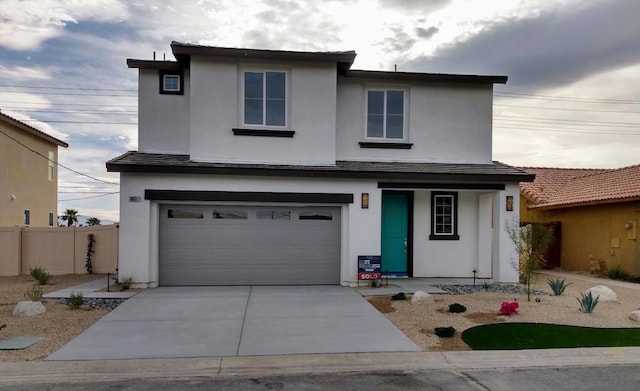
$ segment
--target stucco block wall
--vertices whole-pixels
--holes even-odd
[[[339,160],[440,162],[463,163],[490,163],[492,158],[492,86],[463,86],[425,85],[415,86],[359,82],[342,78],[339,82],[337,92],[337,131],[336,156]],[[406,119],[408,126],[408,142],[413,144],[412,149],[376,149],[360,148],[359,141],[372,141],[366,138],[366,92],[368,87],[404,88],[407,94],[408,111]]]
[[[30,210],[31,218],[30,226],[48,226],[50,212],[54,213],[54,225],[57,220],[57,176],[58,167],[54,166],[53,180],[49,180],[49,160],[41,156],[49,157],[49,152],[53,153],[54,161],[58,160],[57,146],[42,139],[15,128],[0,121],[0,129],[11,137],[41,154],[40,156],[21,146],[7,137],[0,135],[0,226],[23,225],[24,210]]]
[[[625,203],[606,204],[549,210],[548,221],[560,221],[562,225],[562,231],[561,246],[562,250],[561,261],[561,267],[566,270],[576,270],[589,271],[591,257],[596,258],[605,262],[608,267],[618,266],[631,274],[640,275],[640,248],[637,225],[640,220],[640,202],[627,202]],[[637,230],[624,228],[627,223],[631,223]]]

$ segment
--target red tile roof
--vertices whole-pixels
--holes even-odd
[[[576,169],[527,167],[522,169],[537,175],[533,183],[520,183],[521,194],[533,201],[534,205],[529,208],[555,208],[581,205],[628,201],[640,198],[640,165],[636,165],[617,169]]]
[[[22,130],[35,136],[57,145],[65,148],[68,147],[68,143],[50,135],[26,123],[4,113],[0,112],[0,121],[10,124]]]

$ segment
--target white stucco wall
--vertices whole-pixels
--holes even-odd
[[[185,69],[184,78],[184,95],[159,94],[159,74],[158,70],[139,69],[139,83],[138,148],[139,152],[189,154],[189,72]]]
[[[443,85],[369,84],[340,78],[337,91],[337,127],[336,158],[338,160],[441,162],[464,163],[490,163],[492,158],[492,85],[473,86],[453,85]],[[375,140],[366,139],[366,88],[378,86],[405,89],[408,94],[407,100],[408,142],[413,144],[412,149],[379,149],[361,148],[358,142]]]
[[[191,59],[191,106],[190,111],[191,131],[190,150],[192,159],[198,161],[221,162],[327,165],[335,164],[336,73],[335,66],[313,66],[306,64],[299,64],[287,66],[251,64],[216,63],[194,55]],[[243,70],[285,70],[288,78],[287,124],[286,128],[271,128],[296,131],[293,138],[245,136],[237,136],[232,133],[232,128],[261,128],[256,126],[246,126],[242,124],[241,79]]]
[[[493,259],[494,279],[503,282],[518,282],[518,255],[516,247],[508,234],[507,227],[511,224],[519,225],[519,185],[516,183],[507,184],[505,190],[498,193],[496,197],[494,212],[494,228]],[[513,211],[506,211],[506,196],[513,196]]]
[[[342,206],[342,240],[341,281],[344,286],[357,281],[357,255],[376,255],[380,253],[381,190],[377,188],[377,182],[364,180],[355,181],[351,180],[272,178],[191,175],[151,175],[122,173],[121,178],[121,210],[119,260],[120,266],[119,271],[121,277],[133,277],[134,281],[152,286],[157,285],[158,271],[158,203],[154,201],[144,200],[144,189],[168,190],[235,191],[255,191],[323,193],[354,193],[354,203]],[[368,209],[362,209],[360,205],[360,196],[363,191],[370,194],[370,205]],[[129,202],[129,196],[141,196],[141,202]],[[264,203],[250,203],[254,205],[268,205]],[[211,202],[209,204],[226,204],[217,202]],[[303,204],[289,204],[297,207]],[[243,204],[237,202],[227,204]]]

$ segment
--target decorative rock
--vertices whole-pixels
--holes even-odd
[[[601,286],[596,286],[588,289],[585,293],[586,296],[590,291],[594,298],[598,297],[600,302],[609,301],[617,301],[617,294],[612,290],[606,286],[600,285]]]
[[[433,299],[432,295],[426,292],[422,291],[416,291],[413,295],[411,299],[411,304],[413,304],[417,305],[426,303],[432,301]]]
[[[629,315],[629,319],[633,320],[634,321],[640,321],[640,310],[638,310],[631,312]]]
[[[26,301],[18,302],[13,311],[12,315],[15,317],[28,317],[37,315],[46,312],[46,308],[44,306],[41,302]]]

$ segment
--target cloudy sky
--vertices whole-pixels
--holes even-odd
[[[354,50],[359,54],[353,68],[404,71],[509,75],[509,84],[496,86],[494,105],[494,158],[512,165],[611,168],[640,164],[640,0],[354,0],[332,1],[310,0],[165,0],[0,0],[0,110],[67,141],[71,147],[60,152],[60,164],[90,176],[85,176],[60,168],[59,209],[74,208],[85,214],[118,221],[118,174],[106,174],[105,161],[137,147],[137,72],[126,68],[126,58],[151,59],[154,51],[159,58],[172,59],[169,46],[171,40],[217,46],[297,50]]]

